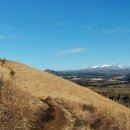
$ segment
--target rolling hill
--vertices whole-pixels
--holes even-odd
[[[87,88],[82,87],[76,84],[63,79],[53,75],[46,72],[41,71],[20,63],[9,61],[4,62],[0,61],[1,65],[0,66],[0,123],[0,130],[130,130],[130,109],[127,108],[104,97],[94,92]]]

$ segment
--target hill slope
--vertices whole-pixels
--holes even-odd
[[[12,129],[41,130],[85,130],[94,130],[92,129],[101,130],[130,130],[130,109],[129,109],[106,98],[101,96],[94,92],[86,88],[80,86],[73,83],[50,74],[49,73],[40,71],[20,63],[7,61],[0,66],[0,73],[1,77],[0,84],[0,94],[1,98],[0,103],[0,128],[4,130]]]

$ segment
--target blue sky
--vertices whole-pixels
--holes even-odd
[[[106,64],[115,64],[113,63],[130,65],[130,1],[128,0],[0,0],[0,56],[8,59],[17,61],[22,62],[34,67],[42,69],[47,69],[47,68],[56,70],[75,69],[92,66]]]

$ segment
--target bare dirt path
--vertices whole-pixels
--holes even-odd
[[[46,109],[46,113],[42,120],[43,124],[41,129],[44,130],[62,130],[64,126],[65,127],[67,124],[67,120],[65,114],[65,113],[54,101],[50,98],[48,98],[44,100],[42,98],[41,100],[42,102],[47,104],[48,106],[47,111]]]

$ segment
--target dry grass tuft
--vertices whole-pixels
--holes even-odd
[[[130,128],[130,114],[126,113],[116,112],[113,111],[108,108],[103,108],[100,106],[95,105],[91,104],[84,104],[75,102],[71,102],[71,104],[68,104],[69,101],[64,100],[66,99],[57,98],[55,99],[58,104],[62,104],[66,109],[70,111],[70,112],[73,116],[75,118],[74,123],[75,130],[77,128],[81,129],[96,130],[129,130]]]
[[[0,77],[0,88],[1,86],[0,95],[0,129],[3,130],[8,130],[23,129],[27,130],[35,128],[39,128],[39,124],[38,121],[40,117],[39,115],[41,114],[41,109],[43,110],[46,108],[44,104],[40,102],[40,101],[30,94],[21,90],[20,90],[18,86],[17,87],[14,80],[13,82],[12,78],[10,78],[7,80],[3,75],[1,79]]]

